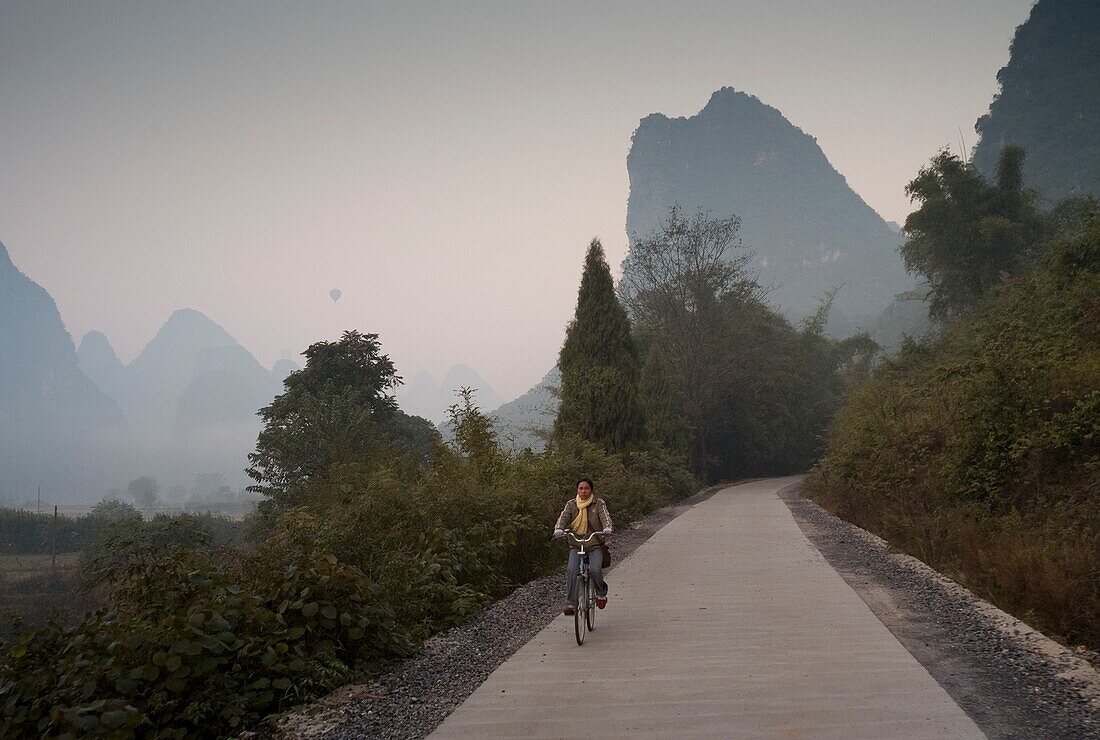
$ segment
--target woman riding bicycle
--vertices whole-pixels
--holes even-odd
[[[605,501],[594,495],[594,487],[591,479],[583,478],[577,482],[576,497],[567,502],[555,525],[554,538],[565,537],[565,528],[571,529],[571,534],[583,539],[594,533],[609,536],[612,532],[612,522]],[[606,606],[608,588],[604,581],[602,570],[603,562],[603,537],[597,535],[585,548],[589,558],[589,573],[596,587],[597,605],[601,610]],[[577,604],[576,577],[580,569],[580,558],[576,539],[571,539],[568,564],[566,605],[563,610],[566,615],[573,615]]]

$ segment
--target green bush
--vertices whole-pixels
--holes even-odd
[[[174,515],[160,514],[145,522],[140,515],[105,518],[101,516],[95,526],[89,528],[89,537],[80,558],[81,571],[86,582],[91,586],[113,580],[115,570],[129,563],[138,553],[148,550],[163,550],[173,548],[189,550],[228,546],[239,542],[241,525],[223,515],[207,513],[183,513]],[[95,511],[88,517],[95,517]]]
[[[79,552],[96,536],[100,522],[89,517],[72,517],[64,515],[43,514],[13,509],[0,508],[0,553],[11,554],[39,554]]]
[[[452,449],[437,445],[431,469],[407,455],[393,457],[387,465],[344,462],[294,489],[286,499],[306,503],[295,507],[267,507],[253,531],[265,533],[252,549],[218,547],[210,519],[188,515],[159,519],[109,535],[88,559],[90,582],[103,589],[109,605],[70,629],[54,624],[22,632],[15,642],[0,647],[0,736],[108,735],[168,737],[226,735],[256,724],[262,717],[321,694],[390,659],[408,655],[418,641],[458,623],[517,586],[564,564],[565,552],[547,538],[578,477],[591,476],[611,508],[617,527],[695,491],[696,484],[679,459],[659,449],[613,456],[591,442],[567,441],[542,454],[501,452],[490,422],[468,400],[454,411],[457,445]]]
[[[811,495],[841,516],[871,530],[953,576],[1006,609],[1027,618],[1060,639],[1100,646],[1100,443],[1100,220],[1094,216],[1045,248],[1040,267],[1027,276],[1004,283],[933,342],[908,344],[897,358],[880,366],[867,383],[853,393],[831,427],[826,454],[808,487]]]
[[[0,734],[6,737],[104,734],[173,737],[223,735],[254,723],[267,714],[317,695],[348,680],[354,669],[376,665],[385,657],[410,653],[412,642],[399,630],[368,577],[330,555],[271,570],[237,551],[149,550],[142,552],[112,581],[112,610],[97,611],[75,628],[66,629],[54,624],[24,632],[0,659]]]

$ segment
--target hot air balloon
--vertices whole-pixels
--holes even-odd
[[[328,293],[333,302],[337,302],[342,296],[342,291],[339,289],[333,289]]]

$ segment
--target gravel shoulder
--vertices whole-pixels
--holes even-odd
[[[277,738],[423,738],[429,734],[504,662],[559,615],[564,599],[564,573],[565,553],[563,547],[562,570],[526,584],[461,625],[428,640],[417,655],[396,664],[367,683],[347,686],[308,706],[280,716],[254,736]],[[702,491],[675,505],[662,508],[625,530],[618,530],[610,545],[613,561],[609,573],[654,533],[695,504],[731,484],[722,484]]]
[[[779,492],[805,535],[884,624],[990,738],[1100,738],[1100,673],[1088,660],[1053,641],[978,597],[917,559],[894,550],[882,539],[834,516],[801,495],[800,483]]]

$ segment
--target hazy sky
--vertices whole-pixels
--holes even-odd
[[[973,121],[988,108],[1015,29],[1028,15],[1032,0],[771,0],[726,2],[402,2],[384,3],[184,2],[0,2],[0,236],[18,266],[51,292],[75,341],[91,328],[106,332],[124,362],[133,358],[175,308],[194,307],[219,322],[267,366],[347,327],[376,332],[405,377],[425,369],[438,379],[454,363],[470,364],[507,400],[526,390],[553,364],[572,311],[585,247],[599,235],[615,270],[626,251],[627,151],[638,120],[648,114],[693,115],[721,85],[751,92],[812,136],[856,191],[885,218],[901,222],[910,208],[902,187],[941,146],[974,143]],[[344,292],[337,305],[327,295],[335,286]]]

